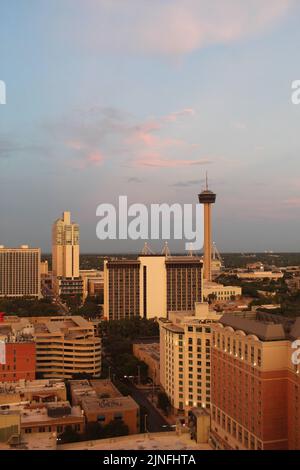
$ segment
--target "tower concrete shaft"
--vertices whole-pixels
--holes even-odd
[[[207,282],[212,280],[211,268],[212,252],[212,227],[211,216],[212,204],[214,204],[216,200],[216,194],[208,189],[208,184],[206,181],[206,189],[199,194],[199,202],[204,205],[204,278]]]
[[[204,279],[210,282],[212,278],[211,273],[212,246],[212,236],[211,213],[211,204],[204,204]]]

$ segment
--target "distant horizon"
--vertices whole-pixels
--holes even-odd
[[[300,255],[300,250],[299,252],[295,251],[283,251],[268,253],[270,252],[256,252],[252,251],[246,252],[247,251],[237,252],[228,252],[224,251],[220,254],[227,255],[246,255],[244,256],[253,255],[266,255],[273,256],[271,255],[291,254]],[[84,252],[80,252],[80,256],[87,256],[91,255],[98,256],[110,256],[114,255],[118,256],[123,255],[121,256],[131,255],[144,256],[148,256],[143,254],[140,252],[114,252],[110,253]],[[185,255],[189,256],[189,253],[186,251],[182,252],[171,252],[171,256],[181,255]],[[53,254],[50,252],[42,252],[42,255],[46,256],[50,256]],[[204,253],[195,251],[194,256],[201,255]],[[153,253],[153,255],[160,256],[165,256],[160,253]],[[38,247],[33,247],[36,248]]]

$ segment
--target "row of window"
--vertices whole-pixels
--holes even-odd
[[[222,429],[232,436],[235,439],[243,446],[247,449],[253,450],[257,449],[258,450],[262,450],[262,445],[261,441],[257,440],[254,435],[250,433],[244,428],[235,421],[226,415],[214,406],[212,408],[212,418],[216,423],[222,427]]]

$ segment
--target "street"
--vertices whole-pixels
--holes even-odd
[[[161,415],[147,398],[141,390],[137,389],[133,383],[130,380],[126,381],[126,385],[130,390],[130,394],[135,401],[142,407],[147,408],[147,431],[152,432],[157,432],[170,431],[170,427],[168,421],[161,416]]]

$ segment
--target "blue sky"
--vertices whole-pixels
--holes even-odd
[[[100,242],[96,237],[96,206],[102,202],[115,202],[120,194],[127,194],[130,202],[195,202],[206,172],[218,197],[214,212],[214,238],[221,251],[300,251],[300,145],[299,141],[300,107],[291,104],[291,83],[300,77],[299,56],[300,34],[299,26],[300,8],[294,0],[164,0],[6,0],[2,0],[0,10],[0,77],[7,85],[7,104],[0,107],[0,242],[8,246],[29,243],[49,252],[52,222],[65,210],[72,210],[73,218],[81,224],[81,248],[83,252],[101,252],[140,249],[143,243]],[[183,249],[181,243],[170,245],[174,250]]]

